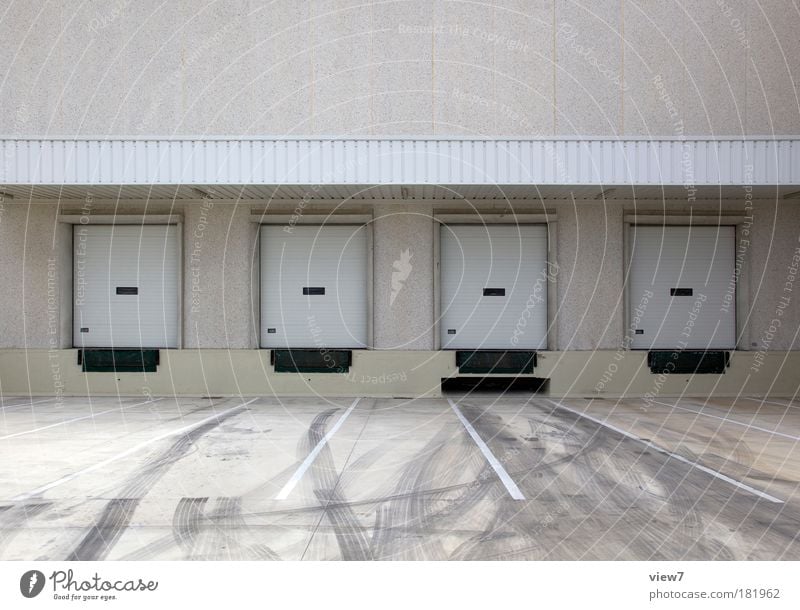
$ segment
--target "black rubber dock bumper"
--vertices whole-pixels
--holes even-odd
[[[290,372],[297,373],[348,373],[352,362],[352,350],[318,348],[304,349],[272,349],[270,359],[276,373]]]
[[[723,350],[653,350],[648,352],[647,363],[651,373],[658,374],[724,374],[730,363],[730,352]]]
[[[156,372],[160,361],[160,349],[123,349],[87,348],[78,350],[78,363],[81,367],[82,372],[113,372],[117,373],[124,372]]]
[[[460,373],[469,374],[500,374],[504,375],[515,374],[532,374],[537,362],[537,353],[533,351],[516,350],[512,351],[496,350],[471,350],[469,351],[456,351],[456,363]]]

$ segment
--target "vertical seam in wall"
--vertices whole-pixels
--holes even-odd
[[[438,283],[436,276],[436,208],[433,202],[430,202],[430,215],[429,219],[430,223],[431,249],[431,284],[433,299],[431,310],[433,314],[431,321],[431,340],[429,344],[432,351],[436,349],[436,335],[438,328],[436,322],[438,310],[436,305],[437,297],[436,287]]]
[[[178,282],[177,309],[178,318],[177,323],[177,349],[184,349],[185,345],[184,320],[184,309],[185,271],[183,261],[186,259],[185,254],[186,249],[185,244],[184,224],[182,216],[180,221],[176,223],[178,251],[178,260],[179,264],[177,266],[179,275]],[[144,218],[141,223],[144,224]]]
[[[745,10],[744,18],[745,26],[745,40],[747,44],[745,46],[745,50],[744,85],[744,133],[747,134],[751,133],[748,118],[748,75],[751,58],[750,37],[749,39],[750,30],[749,26],[750,22],[750,3],[745,3]]]
[[[367,342],[366,349],[370,350],[374,350],[376,346],[375,311],[376,294],[375,281],[375,209],[373,204],[372,217],[373,222],[368,222],[365,228],[367,235],[367,246],[369,250],[369,259],[370,263],[367,271],[368,295],[367,312]]]
[[[370,2],[369,9],[369,103],[369,135],[375,136],[375,5]]]
[[[556,0],[553,0],[552,20],[552,53],[553,73],[552,77],[553,91],[552,101],[553,105],[553,121],[552,132],[555,137],[557,131],[557,106],[556,102],[557,92],[557,58],[556,54],[557,50],[556,41]]]
[[[625,0],[621,0],[620,29],[621,50],[620,91],[620,107],[619,130],[619,134],[624,134],[624,128],[625,106],[624,102],[625,90],[625,6]]]
[[[492,98],[496,105],[498,98],[496,83],[497,80],[496,75],[497,64],[496,60],[497,52],[497,45],[491,45],[492,59],[491,84]],[[497,21],[496,17],[497,7],[493,2],[492,9],[492,17],[490,31],[490,35],[496,34]],[[498,112],[493,112],[493,133],[497,134],[499,125],[498,116]]]
[[[309,27],[308,36],[310,43],[310,84],[309,88],[310,104],[310,110],[311,132],[315,134],[315,129],[316,121],[314,107],[315,109],[315,78],[314,61],[315,57],[314,44],[314,27],[313,20],[314,18],[313,3],[310,3],[307,15]]]
[[[435,136],[436,132],[435,109],[435,33],[436,29],[435,18],[435,5],[432,9],[431,24],[432,24],[431,33],[431,131]]]

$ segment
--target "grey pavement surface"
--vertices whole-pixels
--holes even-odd
[[[4,396],[0,408],[0,559],[7,560],[395,560],[800,559],[800,403],[777,399],[752,398],[696,400],[560,400],[525,394],[481,394],[434,399],[220,398],[139,398],[91,397],[56,399]]]

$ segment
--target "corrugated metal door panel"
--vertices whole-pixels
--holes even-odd
[[[440,253],[441,263],[441,316],[440,325],[441,345],[445,349],[546,349],[547,328],[547,230],[545,225],[450,225],[441,227]]]
[[[735,226],[632,226],[631,231],[631,247],[630,300],[632,347],[642,349],[734,349],[736,340],[735,303],[732,280],[734,271]]]
[[[179,234],[177,225],[121,225],[117,226],[93,225],[75,225],[73,238],[74,256],[73,265],[74,283],[73,342],[76,347],[143,348],[177,348],[179,343]]]
[[[292,348],[315,347],[362,348],[367,346],[367,232],[364,226],[337,225],[317,226],[293,226],[290,233],[282,226],[263,225],[261,229],[261,343],[263,347]]]

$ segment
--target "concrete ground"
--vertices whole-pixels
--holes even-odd
[[[70,398],[62,400],[3,396],[0,421],[0,560],[199,559],[331,560],[340,559],[760,559],[800,559],[800,403],[777,399],[663,399],[648,403],[638,400],[554,400],[523,394],[470,394],[441,399],[337,399],[315,398],[200,399]]]

